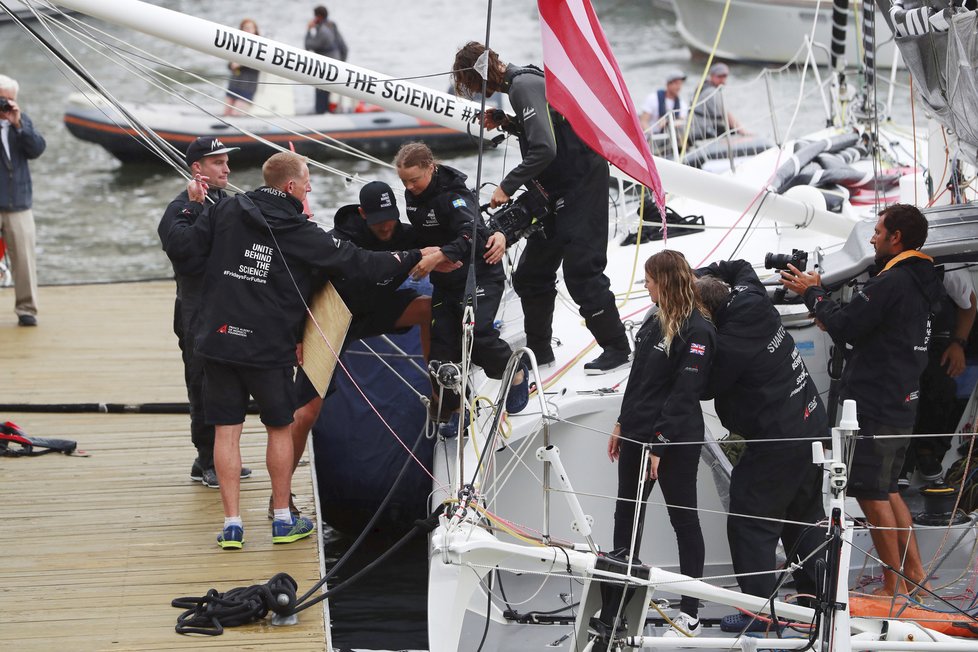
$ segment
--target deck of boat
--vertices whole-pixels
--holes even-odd
[[[252,478],[242,482],[242,513],[247,533],[242,551],[222,551],[213,541],[223,519],[219,492],[188,480],[194,455],[185,414],[114,414],[5,411],[17,404],[142,404],[186,401],[179,351],[172,330],[173,282],[42,287],[38,328],[17,328],[12,288],[0,289],[0,422],[13,421],[31,436],[73,439],[89,456],[0,457],[1,548],[5,562],[0,565],[0,641],[17,650],[180,650],[214,648],[296,650],[329,649],[326,609],[317,605],[301,613],[298,626],[275,627],[262,623],[227,629],[222,636],[189,638],[173,631],[179,611],[170,605],[171,599],[263,583],[276,573],[287,572],[298,582],[300,596],[321,578],[322,544],[316,537],[273,548],[266,512],[271,488],[264,462],[265,434],[257,417],[249,416],[242,439],[243,462],[255,470]],[[300,466],[292,485],[304,514],[314,511],[314,489],[309,466]]]

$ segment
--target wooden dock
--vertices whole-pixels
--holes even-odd
[[[221,637],[183,636],[173,630],[180,611],[170,605],[171,599],[263,583],[279,571],[292,575],[302,595],[320,579],[323,565],[321,539],[315,536],[289,545],[272,546],[267,510],[270,485],[264,462],[265,433],[257,417],[249,416],[242,439],[242,458],[255,474],[242,482],[242,515],[245,525],[245,548],[240,551],[223,551],[214,543],[223,519],[219,492],[188,480],[194,456],[187,414],[128,414],[35,412],[0,412],[0,423],[11,420],[31,436],[72,439],[91,456],[0,457],[0,551],[0,642],[16,650],[161,650],[234,649],[329,650],[326,602],[301,612],[299,625],[273,628],[268,622],[227,629]],[[173,282],[43,287],[38,328],[17,327],[12,289],[0,289],[0,403],[7,405],[151,404],[186,401],[181,360],[172,328]],[[300,466],[292,484],[299,506],[306,515],[315,512],[314,489],[309,466]]]

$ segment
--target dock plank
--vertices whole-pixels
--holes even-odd
[[[242,515],[245,525],[245,549],[223,552],[214,541],[223,518],[219,492],[188,480],[194,455],[186,414],[0,412],[0,421],[13,421],[32,436],[72,439],[91,456],[0,457],[0,548],[5,554],[0,569],[0,641],[17,650],[171,650],[206,649],[329,650],[325,603],[303,612],[296,627],[271,627],[266,621],[226,630],[221,637],[181,636],[173,630],[180,611],[169,604],[172,599],[266,582],[274,573],[285,572],[297,580],[300,596],[321,578],[321,541],[314,537],[290,545],[272,546],[267,510],[270,485],[264,462],[266,433],[255,416],[248,419],[242,439],[243,463],[255,470],[252,478],[242,481]],[[0,403],[11,405],[114,403],[130,405],[186,402],[181,362],[172,329],[173,282],[44,287],[38,328],[18,328],[12,310],[0,317]],[[315,513],[314,492],[309,466],[301,466],[292,485],[303,513]],[[12,290],[1,289],[0,306],[13,306]]]

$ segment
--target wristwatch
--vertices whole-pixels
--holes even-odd
[[[966,349],[967,345],[967,339],[960,337],[950,337],[950,344],[958,344],[962,349]]]

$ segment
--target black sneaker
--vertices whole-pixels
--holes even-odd
[[[37,319],[34,315],[23,314],[18,316],[18,325],[22,327],[33,327],[37,326]]]
[[[607,348],[597,358],[589,362],[584,365],[584,371],[586,375],[600,375],[624,368],[630,365],[631,359],[630,352],[617,349]]]
[[[195,481],[199,481],[205,486],[212,488],[219,488],[219,482],[216,474],[216,470],[212,467],[201,471],[196,461],[191,473],[191,479]],[[247,467],[242,467],[240,473],[240,478],[245,479],[251,477],[252,473],[251,469]]]

